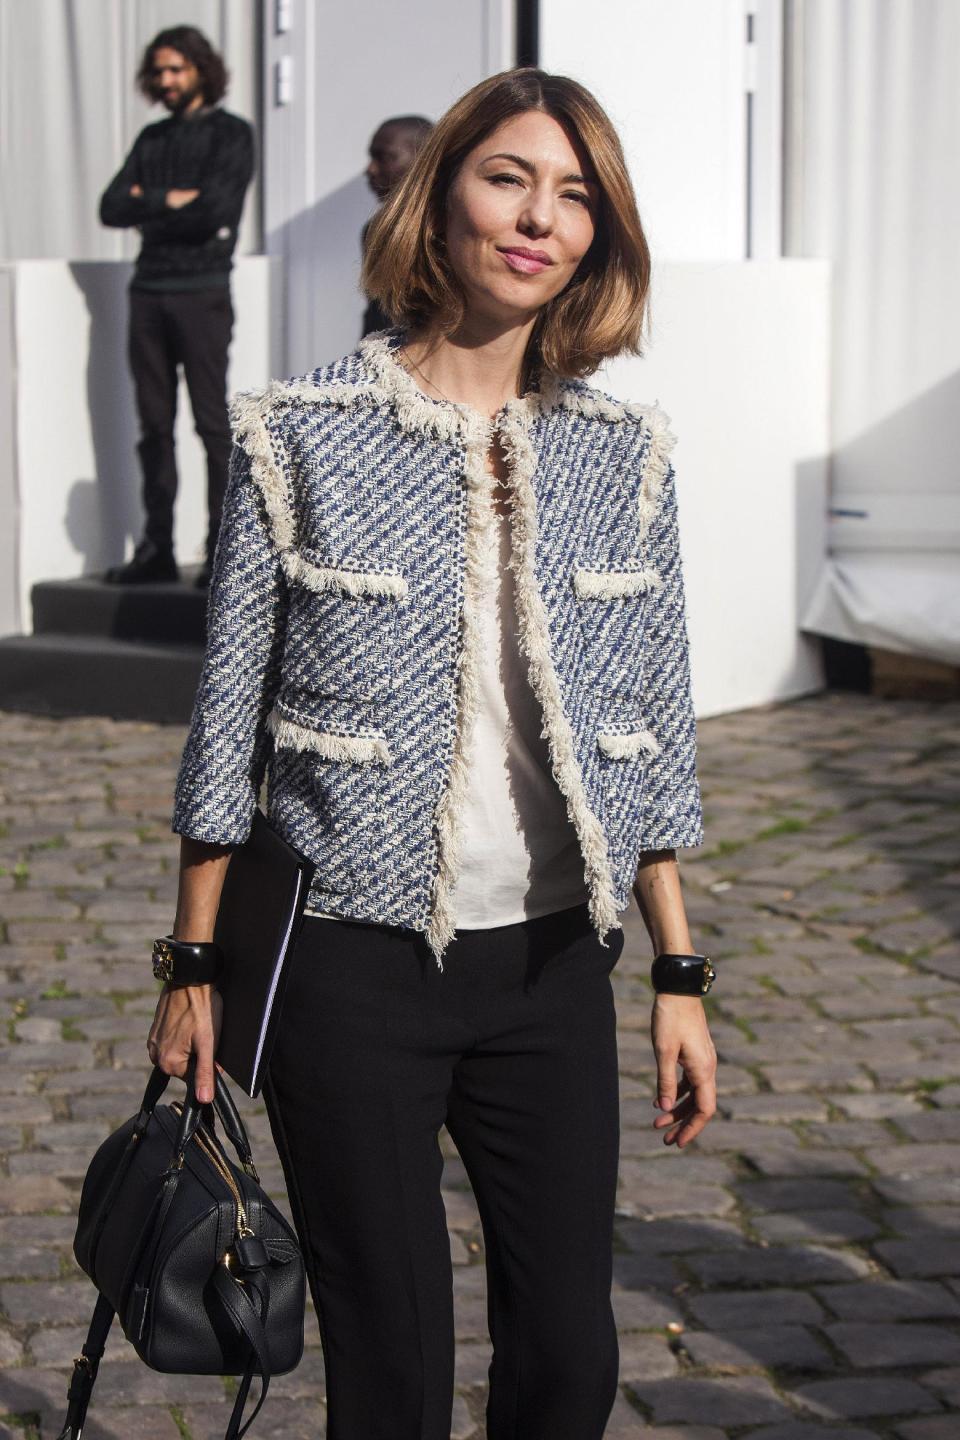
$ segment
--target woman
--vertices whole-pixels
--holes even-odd
[[[362,284],[398,322],[329,367],[238,401],[232,478],[211,597],[207,659],[177,787],[174,827],[184,839],[176,937],[209,942],[229,848],[245,840],[266,765],[271,822],[318,863],[265,1095],[308,1265],[324,1347],[330,1440],[448,1440],[453,1382],[452,1283],[437,1134],[446,1123],[473,1184],[484,1228],[493,1355],[487,1422],[493,1440],[600,1438],[616,1394],[618,1354],[610,1297],[618,1137],[617,1055],[610,974],[624,943],[617,917],[634,891],[657,953],[667,990],[696,970],[698,993],[657,994],[652,1018],[663,1138],[683,1149],[713,1114],[715,1056],[699,995],[703,958],[693,957],[673,848],[702,840],[669,434],[659,413],[617,403],[580,380],[608,356],[639,347],[649,280],[648,254],[617,136],[593,96],[572,81],[525,68],[487,79],[452,106],[371,228]],[[182,1074],[193,1049],[200,1095],[210,1095],[219,998],[208,985],[162,994],[147,1048],[167,1073]]]

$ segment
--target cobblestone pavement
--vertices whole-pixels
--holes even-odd
[[[622,1347],[621,1390],[607,1439],[748,1440],[953,1440],[960,1435],[960,1207],[960,708],[832,695],[707,721],[700,732],[709,845],[682,865],[696,940],[719,960],[719,982],[708,1004],[721,1059],[721,1114],[687,1153],[666,1149],[652,1130],[647,941],[634,912],[618,972],[623,1132],[615,1298]],[[2,1068],[0,1250],[0,1437],[55,1437],[62,1417],[66,1376],[94,1297],[72,1258],[73,1214],[82,1175],[94,1146],[132,1111],[146,1077],[145,1037],[155,1001],[146,943],[170,923],[176,853],[166,825],[181,730],[93,720],[57,722],[0,715],[0,758],[6,830],[0,844],[0,969],[7,1020]],[[115,1325],[84,1439],[212,1440],[224,1431],[230,1382],[156,1374],[140,1364]],[[449,1142],[445,1183],[459,1309],[455,1440],[480,1437],[486,1363],[481,1235],[471,1195]],[[322,1435],[322,1362],[311,1314],[304,1364],[274,1384],[261,1428],[276,1440]],[[282,1184],[261,1107],[246,1103],[266,1185],[279,1195]]]

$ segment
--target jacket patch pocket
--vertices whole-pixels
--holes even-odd
[[[631,878],[635,872],[639,849],[640,822],[644,794],[652,761],[661,749],[653,733],[643,726],[639,713],[629,714],[631,707],[625,706],[601,721],[596,740],[600,761],[603,823],[607,835],[611,865],[618,876]]]
[[[597,740],[598,748],[607,758],[615,760],[627,760],[642,756],[658,755],[660,747],[653,733],[646,729],[621,730],[605,730],[598,733]]]
[[[271,809],[283,833],[298,835],[298,843],[318,865],[313,890],[332,900],[349,896],[382,848],[384,830],[382,808],[384,772],[392,757],[384,730],[360,722],[355,711],[347,704],[293,704],[279,697],[267,724],[274,742],[270,787]]]
[[[639,697],[642,685],[644,653],[644,620],[648,597],[660,584],[659,576],[638,558],[590,554],[579,558],[571,573],[571,586],[584,645],[585,661],[597,690],[616,701]]]
[[[267,720],[267,728],[273,736],[275,747],[320,755],[323,759],[355,764],[388,764],[391,758],[386,738],[383,732],[372,727],[344,724],[331,717],[327,719],[304,716],[300,710],[279,701]]]
[[[328,699],[375,703],[390,688],[399,615],[407,599],[408,585],[403,569],[394,559],[372,554],[359,555],[304,547],[285,556],[284,565],[290,587],[290,607],[284,663],[284,680],[301,695],[315,700]]]
[[[657,588],[661,580],[656,572],[637,561],[629,560],[621,562],[609,562],[592,565],[578,565],[573,571],[573,588],[579,600],[613,601],[630,597],[646,595],[649,590]]]
[[[317,593],[331,591],[353,596],[382,596],[392,598],[404,598],[407,593],[407,582],[402,570],[394,562],[362,560],[348,555],[338,557],[324,556],[315,550],[306,549],[288,553],[284,558],[284,566],[289,580]]]

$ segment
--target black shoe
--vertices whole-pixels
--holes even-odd
[[[130,561],[107,570],[104,578],[110,584],[132,584],[163,581],[178,581],[179,572],[172,550],[161,549],[147,538],[138,544]]]

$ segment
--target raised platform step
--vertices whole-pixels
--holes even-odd
[[[192,585],[196,570],[184,570],[182,581],[124,586],[109,584],[96,577],[39,582],[31,590],[34,634],[86,635],[128,640],[141,640],[173,645],[204,645],[207,592]]]
[[[0,709],[53,716],[101,715],[119,719],[185,724],[189,721],[204,652],[202,644],[166,644],[110,638],[99,635],[53,633],[6,637],[0,641]]]

